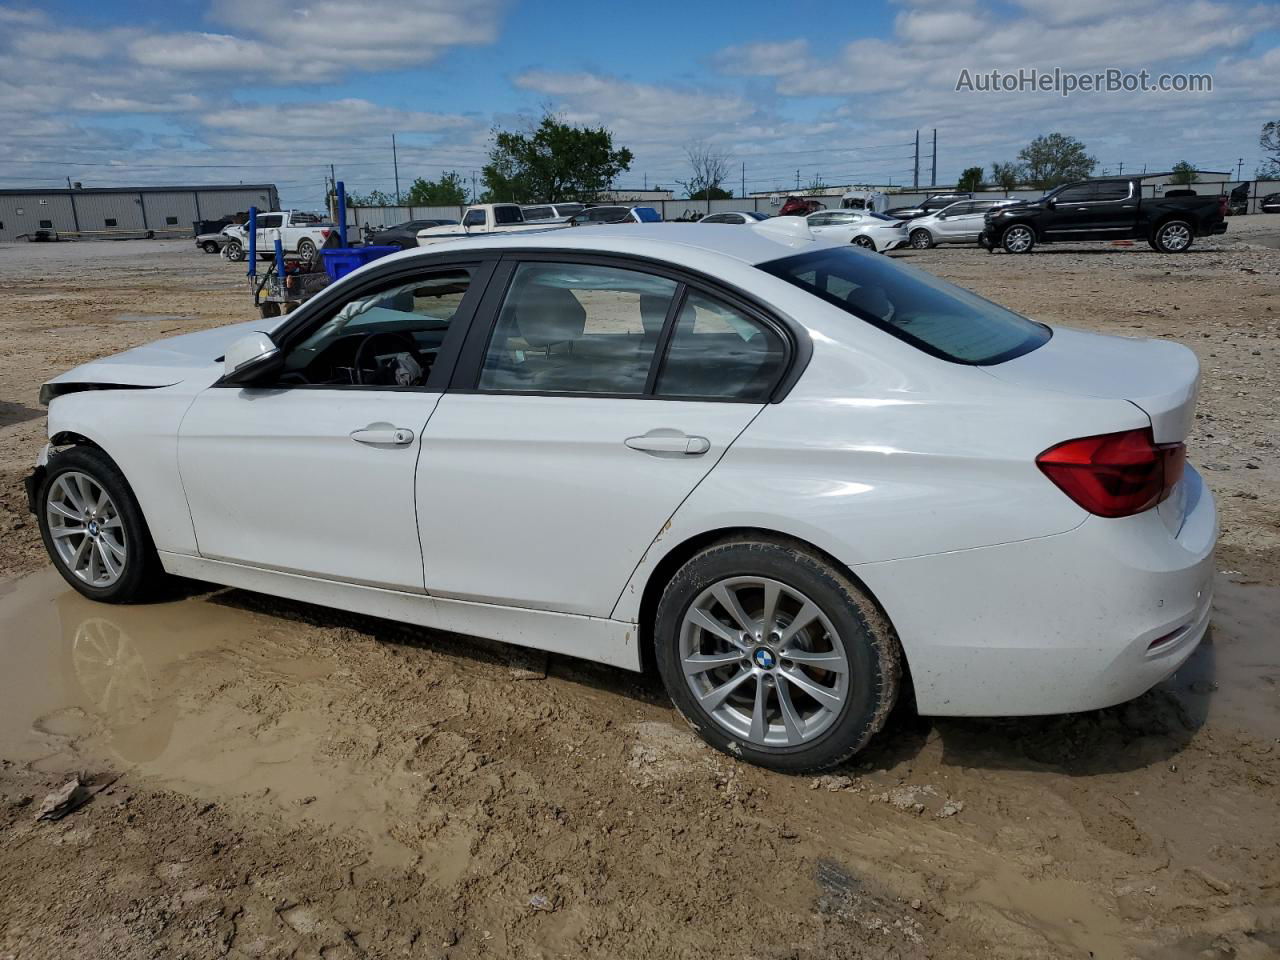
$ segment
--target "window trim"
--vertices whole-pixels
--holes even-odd
[[[549,396],[588,399],[614,399],[753,404],[779,403],[784,400],[807,366],[813,346],[804,328],[743,290],[697,272],[646,256],[611,253],[590,253],[572,249],[511,250],[504,253],[473,316],[447,391],[451,393],[511,396]],[[563,262],[644,272],[674,280],[677,284],[650,367],[644,393],[497,390],[479,387],[479,379],[499,315],[518,265],[531,262]],[[723,302],[772,329],[781,339],[784,351],[783,365],[772,386],[758,398],[663,396],[654,392],[684,301],[691,289]]]

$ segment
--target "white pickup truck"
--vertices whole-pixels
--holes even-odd
[[[420,247],[466,235],[553,229],[568,226],[565,222],[527,221],[520,205],[499,203],[473,205],[467,209],[460,224],[455,224],[427,227],[417,232],[417,242]]]
[[[319,250],[339,243],[337,226],[313,214],[297,211],[275,211],[257,214],[257,233],[256,246],[259,259],[271,259],[274,255],[274,241],[279,236],[286,254],[295,254],[302,261],[309,262],[315,259]],[[240,225],[233,233],[229,233],[224,255],[233,260],[240,260],[247,256],[248,244],[248,225]]]

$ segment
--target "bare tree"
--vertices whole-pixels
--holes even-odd
[[[732,196],[730,192],[723,189],[721,185],[728,177],[730,166],[729,155],[703,141],[696,141],[686,145],[685,151],[691,172],[690,180],[676,180],[691,199],[705,199],[710,210],[710,200],[728,198]]]

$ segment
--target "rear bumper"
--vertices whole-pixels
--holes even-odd
[[[1228,224],[1225,220],[1214,224],[1207,230],[1205,235],[1218,235],[1225,234],[1228,229]]]
[[[1192,653],[1208,627],[1212,599],[1213,551],[1217,533],[1216,506],[1197,472],[1187,468],[1187,514],[1175,538],[1155,511],[1117,520],[1090,518],[1074,530],[1050,537],[939,555],[854,567],[884,605],[902,640],[922,715],[1003,716],[1067,713],[1115,705],[1137,696],[1175,672]]]

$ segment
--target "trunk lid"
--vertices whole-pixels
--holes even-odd
[[[1185,442],[1193,417],[1199,382],[1199,360],[1189,348],[1171,341],[1108,336],[1055,326],[1051,340],[1032,352],[1003,363],[981,368],[992,377],[1029,388],[1091,397],[1123,399],[1134,404],[1150,417],[1156,443]]]
[[[1052,338],[1039,349],[1004,363],[981,368],[992,377],[1029,388],[1090,397],[1126,400],[1144,412],[1150,420],[1156,444],[1185,442],[1189,432],[1198,394],[1200,367],[1198,358],[1190,349],[1174,341],[1108,336],[1055,326]],[[1175,537],[1184,519],[1186,502],[1186,482],[1179,482],[1157,509],[1166,526]]]

